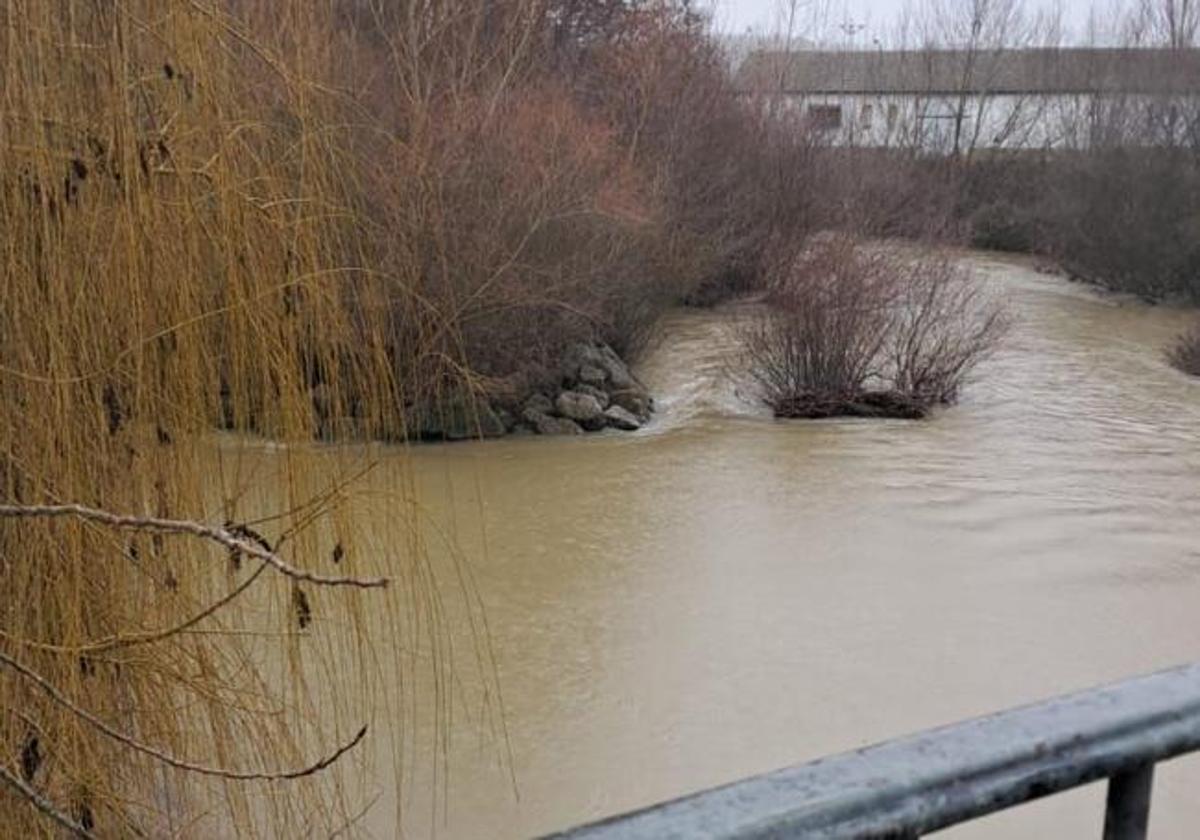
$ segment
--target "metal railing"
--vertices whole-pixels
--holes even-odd
[[[759,776],[556,835],[569,840],[630,840],[648,838],[860,838],[913,838],[1049,795],[1105,779],[1109,780],[1104,840],[1136,840],[1146,836],[1155,763],[1200,749],[1200,663],[945,727],[833,757]]]

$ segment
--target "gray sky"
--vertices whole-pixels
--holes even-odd
[[[884,38],[893,28],[893,22],[909,0],[810,0],[816,3],[824,2],[830,9],[818,27],[825,30],[809,37],[838,44],[843,38],[837,26],[846,20],[867,26],[863,34],[858,35],[859,44],[869,43],[875,37]],[[780,0],[708,0],[715,8],[715,19],[719,28],[728,32],[743,32],[748,28],[758,31],[774,31],[776,24]],[[1082,35],[1094,0],[1057,0],[1063,8],[1064,22],[1069,35]],[[1027,0],[1027,8],[1049,7],[1053,0]]]

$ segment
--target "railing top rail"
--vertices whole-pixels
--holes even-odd
[[[556,835],[571,840],[631,840],[635,838],[846,838],[918,836],[1033,799],[1113,776],[1126,770],[1200,749],[1200,664],[1193,664],[926,732],[749,779]]]

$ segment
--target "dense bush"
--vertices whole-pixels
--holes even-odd
[[[562,348],[580,340],[599,337],[627,356],[636,354],[661,310],[674,301],[719,297],[757,284],[772,254],[796,246],[812,198],[803,187],[805,138],[733,94],[724,58],[686,3],[648,4],[508,1],[495,4],[460,3],[458,20],[429,29],[430,50],[390,56],[384,46],[403,41],[412,22],[395,10],[344,16],[340,31],[354,58],[329,70],[340,87],[363,90],[360,105],[389,119],[353,133],[363,202],[380,225],[367,239],[372,258],[397,284],[389,329],[400,380],[442,390],[449,380],[502,381],[519,390],[552,373]],[[436,73],[427,54],[472,69]]]
[[[1109,287],[1153,298],[1174,297],[1200,301],[1200,161],[1195,154],[1168,148],[1113,147],[1065,157],[1049,186],[1050,197],[1043,214],[1048,249],[1075,274]]]
[[[1002,200],[981,206],[970,215],[969,222],[970,243],[973,247],[1004,252],[1028,253],[1034,250],[1038,235],[1035,222],[1028,211]]]

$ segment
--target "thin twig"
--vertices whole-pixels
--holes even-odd
[[[76,650],[80,653],[94,653],[105,652],[113,649],[158,642],[184,632],[214,614],[234,600],[247,590],[269,565],[263,561],[248,578],[224,596],[210,604],[204,609],[182,622],[166,629],[138,634],[123,635],[115,635],[91,644],[82,646]]]
[[[267,781],[290,780],[312,775],[327,768],[352,749],[365,737],[368,727],[363,725],[355,736],[332,753],[316,762],[303,768],[270,772],[260,771],[237,771],[186,762],[156,748],[142,743],[108,725],[90,712],[75,704],[63,695],[45,678],[0,651],[0,664],[6,665],[34,683],[53,700],[107,736],[135,750],[180,770],[237,781]]]
[[[361,588],[374,588],[387,587],[390,582],[388,578],[365,578],[326,576],[304,571],[284,561],[275,553],[249,539],[242,537],[223,527],[216,527],[190,521],[120,515],[76,504],[35,506],[17,505],[0,505],[0,518],[51,518],[74,517],[118,528],[190,535],[214,541],[230,549],[261,559],[283,574],[296,580],[323,586],[347,586]]]
[[[92,655],[116,649],[154,643],[186,632],[196,625],[234,601],[252,585],[270,565],[261,561],[255,571],[235,588],[197,613],[185,620],[168,628],[125,635],[117,634],[76,646],[55,645],[17,637],[0,630],[0,638],[27,648],[61,654],[80,655]]]
[[[0,779],[12,787],[24,798],[40,811],[58,823],[78,837],[93,840],[95,836],[62,811],[28,784],[11,773],[0,764]]]
[[[57,645],[35,641],[11,635],[0,630],[0,638],[23,647],[60,654],[83,655],[103,653],[115,649],[153,643],[187,632],[191,628],[229,604],[246,591],[270,565],[262,561],[251,575],[231,591],[196,614],[181,622],[168,628],[126,635],[116,634],[97,640],[74,646]]]

